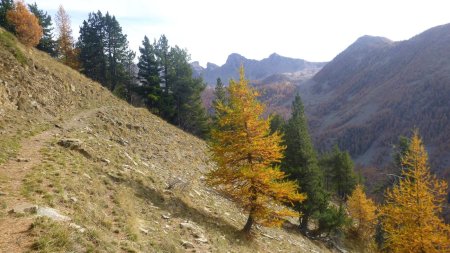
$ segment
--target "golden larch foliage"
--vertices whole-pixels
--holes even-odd
[[[37,17],[30,12],[25,5],[24,1],[19,1],[14,4],[14,9],[7,11],[7,18],[8,22],[14,26],[15,31],[18,38],[24,45],[29,46],[36,46],[39,42],[43,34],[43,30],[39,23]]]
[[[253,222],[267,226],[279,226],[285,217],[295,217],[299,214],[281,205],[285,203],[302,202],[307,196],[297,193],[297,183],[286,180],[286,174],[272,165],[281,161],[284,148],[281,144],[281,135],[277,132],[270,134],[269,119],[262,119],[261,115],[264,110],[264,106],[256,100],[257,92],[249,86],[244,76],[244,70],[241,66],[240,73],[240,78],[238,82],[231,80],[228,88],[229,98],[227,105],[219,103],[216,107],[218,118],[218,126],[212,133],[211,151],[218,168],[210,172],[208,176],[208,183],[249,213],[249,217],[243,231],[249,233]]]
[[[74,46],[74,40],[72,36],[71,24],[69,15],[67,14],[62,5],[60,5],[56,14],[55,19],[56,30],[58,35],[57,42],[57,49],[59,57],[58,57],[61,62],[65,64],[74,69],[78,70],[80,65],[78,58],[79,52]]]
[[[436,177],[430,174],[430,170],[428,166],[428,156],[425,150],[421,139],[416,131],[413,136],[407,152],[402,159],[402,163],[405,168],[402,173],[402,177],[398,185],[395,186],[385,194],[386,202],[381,211],[382,219],[382,224],[386,237],[386,250],[393,252],[408,252],[412,253],[417,252],[450,252],[450,226],[444,222],[440,216],[446,198],[447,185],[445,181],[436,179]]]
[[[358,239],[366,242],[373,241],[373,237],[375,233],[375,229],[377,222],[376,204],[370,199],[366,195],[362,186],[361,185],[357,185],[353,192],[348,198],[347,202],[347,206],[348,212],[354,222],[350,229],[351,234],[355,236]]]

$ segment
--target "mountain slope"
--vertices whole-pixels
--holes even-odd
[[[114,97],[104,88],[73,70],[56,62],[44,53],[25,48],[7,33],[0,29],[0,184],[0,248],[8,252],[22,252],[30,249],[45,252],[87,252],[272,252],[329,252],[324,246],[311,242],[290,229],[259,229],[253,242],[244,241],[236,235],[245,222],[245,217],[232,203],[220,197],[204,185],[204,175],[215,165],[210,162],[205,142],[188,134],[166,123],[146,110],[134,108]]]
[[[191,64],[196,75],[202,76],[207,84],[211,85],[215,85],[216,79],[220,77],[224,83],[228,83],[231,78],[236,79],[238,78],[238,70],[241,65],[243,65],[245,69],[247,78],[252,81],[257,80],[261,80],[275,74],[292,73],[311,70],[319,70],[325,63],[310,62],[300,59],[295,59],[281,56],[275,53],[271,54],[268,58],[263,59],[260,61],[248,59],[238,54],[234,53],[229,55],[225,64],[220,67],[214,64],[208,63],[207,68],[203,68],[196,62]]]
[[[430,29],[406,41],[392,42],[383,38],[366,36],[359,39],[324,67],[308,84],[300,88],[309,114],[312,132],[320,149],[329,148],[333,143],[337,143],[342,147],[349,150],[359,163],[371,166],[385,165],[390,159],[391,146],[397,143],[398,135],[410,135],[412,128],[418,128],[429,151],[433,167],[445,174],[445,169],[450,168],[450,143],[446,140],[450,138],[450,77],[450,59],[447,54],[450,50],[450,24]]]

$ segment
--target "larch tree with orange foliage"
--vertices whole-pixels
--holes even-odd
[[[358,184],[347,200],[347,209],[349,214],[354,222],[350,228],[349,231],[356,239],[366,244],[374,246],[374,242],[373,238],[375,234],[375,230],[377,222],[376,204],[370,199],[366,195],[362,186]]]
[[[240,68],[240,81],[231,80],[228,88],[229,96],[227,104],[220,103],[216,104],[218,126],[212,133],[211,151],[218,168],[208,173],[208,184],[249,213],[247,221],[242,231],[249,236],[254,223],[266,226],[278,226],[282,224],[284,217],[298,217],[298,213],[285,207],[286,203],[290,204],[303,201],[306,196],[297,192],[297,184],[292,181],[287,181],[284,173],[272,164],[281,162],[284,147],[280,145],[282,136],[277,132],[270,134],[270,120],[261,118],[265,107],[255,99],[259,94],[248,85],[248,81],[245,79],[243,66]]]
[[[399,184],[386,192],[386,203],[382,208],[381,212],[382,218],[382,224],[386,237],[386,250],[393,252],[428,252],[450,252],[450,226],[444,222],[440,215],[446,199],[447,185],[445,181],[436,179],[436,177],[430,174],[430,170],[428,166],[428,155],[417,132],[414,133],[406,153],[401,160],[404,167],[408,168],[403,171]]]
[[[36,46],[39,42],[43,34],[43,31],[36,16],[31,13],[27,8],[23,1],[19,1],[15,3],[14,8],[8,11],[6,15],[8,22],[14,26],[14,30],[18,38],[24,45],[29,46]]]
[[[60,5],[56,14],[55,19],[56,30],[58,35],[57,40],[57,49],[58,57],[62,63],[63,63],[74,69],[79,70],[78,50],[74,46],[74,40],[72,34],[71,24],[69,15],[67,14],[62,5]]]

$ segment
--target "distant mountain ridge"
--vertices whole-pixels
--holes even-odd
[[[418,129],[429,152],[431,167],[440,175],[450,180],[450,109],[450,23],[432,28],[408,40],[395,42],[386,38],[366,35],[359,38],[330,62],[314,71],[303,70],[292,73],[275,74],[276,71],[264,71],[273,73],[261,79],[252,68],[263,66],[268,62],[274,63],[276,56],[272,56],[257,63],[253,60],[248,60],[245,73],[254,86],[259,89],[261,95],[259,99],[267,105],[268,113],[275,112],[289,118],[291,102],[297,92],[301,95],[308,118],[311,133],[317,148],[321,151],[327,151],[336,143],[343,149],[349,150],[356,163],[368,167],[384,167],[391,161],[393,148],[398,142],[398,136],[410,136],[413,129]],[[236,76],[239,62],[246,58],[233,53],[222,67],[210,64],[205,72],[209,75],[213,73],[210,81],[214,83],[218,73],[229,71]],[[207,106],[213,96],[213,91],[210,87],[205,100]]]
[[[317,71],[326,64],[322,62],[309,62],[302,59],[297,59],[281,56],[275,53],[271,54],[270,56],[259,61],[245,58],[245,57],[236,53],[234,53],[229,55],[225,64],[221,66],[212,63],[208,63],[206,68],[201,67],[198,62],[191,63],[194,73],[194,75],[203,77],[204,81],[209,85],[214,85],[219,77],[221,78],[224,83],[228,83],[229,80],[238,78],[238,70],[241,65],[245,67],[246,77],[251,81],[264,79],[272,75],[287,73],[292,73],[313,70]]]
[[[352,156],[360,163],[369,166],[383,166],[391,159],[392,146],[396,144],[400,135],[409,136],[415,127],[419,130],[429,151],[432,165],[443,174],[450,171],[450,118],[450,24],[432,28],[406,41],[393,42],[385,38],[366,36],[360,38],[319,71],[306,85],[299,87],[310,121],[311,128],[316,144],[323,151],[335,143],[351,152]]]

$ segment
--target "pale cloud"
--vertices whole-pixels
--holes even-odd
[[[447,12],[449,1],[441,0],[414,1],[390,0],[369,1],[365,0],[258,0],[229,0],[225,1],[205,0],[129,0],[125,1],[101,0],[68,0],[64,1],[52,0],[37,0],[38,7],[53,13],[61,3],[72,17],[73,29],[76,38],[82,20],[86,19],[89,12],[100,10],[105,14],[107,10],[118,19],[129,39],[131,48],[136,52],[145,34],[151,38],[156,38],[165,33],[171,43],[188,49],[193,60],[199,60],[203,65],[208,61],[222,65],[230,53],[237,52],[249,58],[261,59],[274,52],[287,56],[306,59],[312,61],[329,61],[359,37],[366,34],[386,37],[393,40],[405,40],[431,27],[450,22],[450,17]]]

